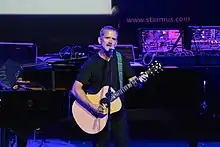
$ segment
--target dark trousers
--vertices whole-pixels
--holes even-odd
[[[121,111],[111,115],[111,134],[110,138],[114,143],[115,147],[129,147],[129,140],[128,133],[127,122],[126,115],[124,111]],[[94,136],[95,138],[94,137],[93,147],[109,147],[108,144],[108,124],[106,124],[106,127],[99,133]]]

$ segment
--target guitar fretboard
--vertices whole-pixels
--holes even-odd
[[[131,81],[131,82],[127,84],[123,87],[117,91],[113,94],[112,93],[111,101],[114,101],[116,98],[121,96],[122,95],[131,88],[136,86],[137,84],[137,82],[138,81],[135,80]]]

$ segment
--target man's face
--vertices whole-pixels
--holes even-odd
[[[110,48],[115,48],[117,45],[117,39],[118,35],[116,31],[110,30],[105,30],[104,33],[104,35],[98,38],[98,40],[100,44],[104,50],[109,51]]]

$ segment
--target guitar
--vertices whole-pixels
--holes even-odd
[[[73,103],[72,108],[72,114],[78,126],[85,132],[89,134],[94,134],[98,133],[103,130],[107,122],[108,118],[108,111],[100,115],[95,115],[92,111],[80,104],[81,103],[75,100]],[[149,77],[149,75],[153,75],[162,71],[162,66],[159,62],[155,61],[155,62],[151,64],[148,68],[148,70],[144,72],[136,79],[132,81],[117,91],[115,91],[111,86],[110,89],[111,87],[110,115],[121,110],[122,104],[120,98],[121,94],[122,95],[131,88],[137,86],[137,82],[139,81],[144,82],[146,82],[148,78],[147,78],[143,81],[139,80],[144,78],[143,77]],[[96,94],[87,94],[88,99],[94,104],[100,104],[107,99],[106,97],[107,91],[108,93],[109,86],[105,86]]]

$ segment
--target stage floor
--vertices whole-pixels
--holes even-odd
[[[146,140],[132,140],[131,143],[131,147],[189,147],[189,145],[187,141],[171,141],[167,140],[159,141],[161,140],[156,141]],[[71,147],[92,147],[91,142],[86,142],[74,140],[70,141],[65,141],[58,139],[49,139],[45,141],[42,147],[62,147],[66,146]],[[218,147],[220,146],[220,142],[204,142],[206,143],[200,142],[198,145],[198,147]],[[42,140],[29,140],[28,143],[28,147],[38,147],[42,142]]]

